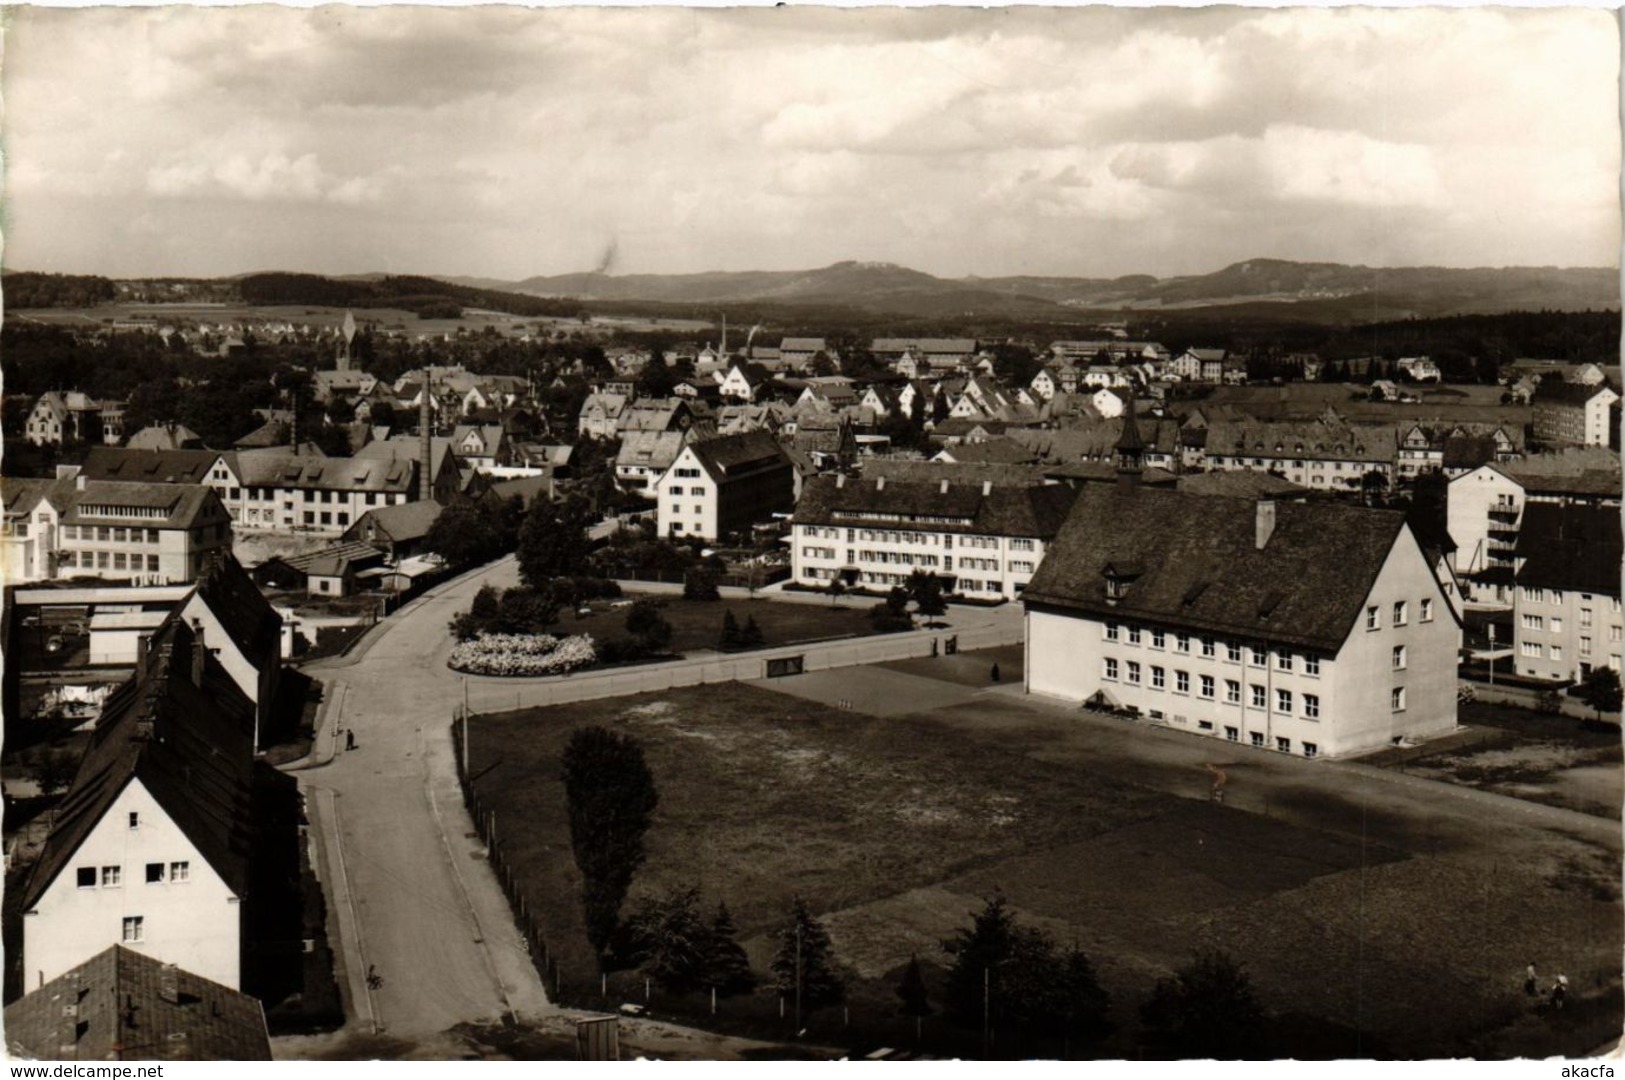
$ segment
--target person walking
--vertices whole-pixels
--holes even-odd
[[[1533,998],[1538,996],[1538,982],[1535,963],[1531,962],[1526,969],[1526,976],[1524,984],[1524,989],[1527,996]]]
[[[1551,989],[1551,1005],[1554,1010],[1563,1010],[1568,992],[1568,981],[1565,974],[1559,974]]]
[[[1000,683],[1000,672],[999,665],[995,662],[992,666],[990,676],[992,683]]]

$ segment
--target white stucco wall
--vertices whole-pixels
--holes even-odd
[[[30,990],[62,974],[116,943],[236,989],[240,986],[241,924],[239,901],[140,782],[132,780],[23,922],[25,989]],[[163,862],[167,879],[170,863],[187,861],[190,880],[149,885],[144,877],[147,863]],[[123,919],[135,916],[143,918],[141,942],[123,941]],[[94,888],[78,888],[76,870],[94,866],[98,882]],[[120,885],[102,887],[102,867],[120,868]],[[128,827],[131,812],[139,814],[139,827]]]

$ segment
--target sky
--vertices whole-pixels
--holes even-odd
[[[9,9],[3,47],[5,268],[128,276],[212,276],[276,269],[336,274],[384,272],[505,279],[599,269],[615,274],[813,268],[848,259],[897,263],[944,276],[1187,274],[1261,257],[1390,266],[1617,265],[1620,244],[1619,30],[1612,12],[1580,9],[853,9],[195,8]]]

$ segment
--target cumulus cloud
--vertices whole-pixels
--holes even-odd
[[[335,272],[395,269],[514,278],[595,266],[613,235],[619,272],[803,267],[842,258],[889,259],[943,274],[1191,272],[1262,254],[1353,262],[1612,264],[1619,244],[1618,29],[1610,12],[1494,9],[545,9],[376,7],[16,9],[11,19],[4,73],[9,265],[46,269],[213,274],[272,264]],[[132,203],[148,232],[133,235]],[[151,233],[187,241],[154,247]]]

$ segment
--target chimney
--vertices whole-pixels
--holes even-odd
[[[1276,523],[1276,507],[1273,499],[1265,498],[1256,503],[1255,526],[1255,548],[1262,551],[1269,541],[1275,529]]]
[[[178,970],[175,964],[169,963],[162,965],[159,974],[159,996],[161,1000],[169,1004],[176,1005],[180,1004],[178,985]]]
[[[86,490],[87,482],[87,477],[81,472],[75,476],[75,489],[82,492]]]
[[[418,496],[420,500],[427,501],[431,498],[432,482],[431,455],[432,451],[430,395],[431,389],[430,378],[432,369],[425,367],[422,387],[420,395],[420,430]]]
[[[885,476],[877,477],[876,486],[876,491],[880,491],[884,490],[885,484]]]
[[[982,493],[983,497],[988,497],[991,493],[993,485],[991,480],[984,480],[982,484]]]
[[[203,627],[199,619],[194,618],[191,625],[193,637],[191,657],[191,680],[193,685],[199,687],[203,685],[205,662],[207,652]]]
[[[948,493],[949,485],[949,481],[945,479],[940,482],[939,493],[944,495]]]
[[[837,488],[844,488],[846,477],[844,473],[838,473],[836,477],[836,484]]]

